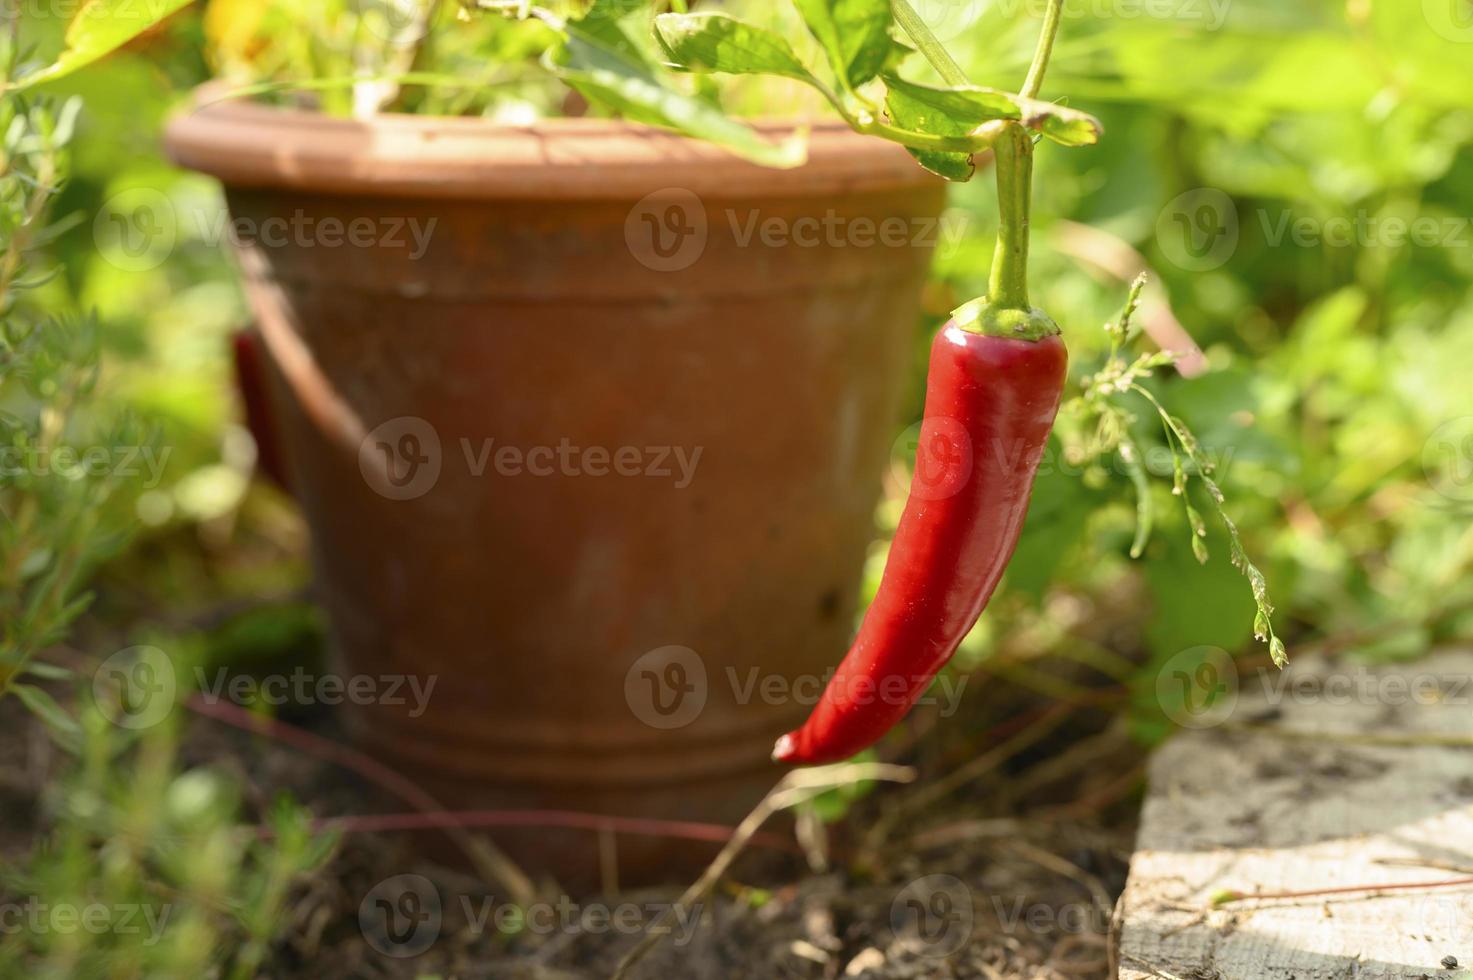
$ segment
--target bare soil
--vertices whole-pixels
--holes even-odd
[[[999,763],[938,796],[937,779],[978,759],[962,733],[924,739],[923,778],[910,786],[884,786],[852,806],[844,818],[799,848],[791,820],[775,820],[771,829],[792,846],[753,845],[699,908],[675,919],[662,943],[630,972],[636,978],[1038,978],[1110,977],[1109,938],[1112,905],[1122,890],[1133,834],[1141,751],[1101,714],[1081,710],[1062,725],[1040,705],[1013,704],[1009,734],[990,745]],[[277,980],[351,978],[605,978],[679,896],[684,885],[593,895],[565,895],[554,882],[539,882],[543,897],[519,924],[514,909],[468,869],[433,831],[415,834],[349,832],[328,864],[298,888],[267,975]],[[405,806],[355,774],[285,744],[195,716],[183,739],[185,764],[214,766],[239,780],[248,820],[262,821],[281,793],[289,793],[321,817],[404,811]],[[11,698],[0,704],[0,725],[17,736],[0,740],[0,857],[16,862],[46,834],[45,788],[67,763],[36,721]],[[429,883],[440,913],[391,923],[382,917],[404,908],[395,880]],[[339,738],[332,713],[325,708],[293,723],[320,736]]]

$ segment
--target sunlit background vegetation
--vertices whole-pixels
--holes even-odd
[[[210,961],[250,977],[266,956],[292,874],[322,860],[290,805],[278,811],[281,844],[242,851],[231,836],[237,805],[226,779],[178,764],[169,725],[135,745],[89,710],[59,707],[49,693],[118,649],[146,641],[242,669],[321,656],[322,624],[308,599],[304,531],[288,499],[252,478],[254,450],[236,415],[227,338],[249,319],[222,236],[223,200],[213,180],[173,168],[160,152],[161,123],[211,76],[261,86],[262,97],[353,112],[353,73],[385,67],[425,76],[391,96],[396,111],[483,114],[518,123],[560,112],[599,112],[549,78],[537,61],[548,40],[542,27],[435,7],[427,43],[407,49],[393,10],[333,0],[214,0],[194,5],[103,62],[0,108],[5,174],[0,180],[0,306],[10,339],[0,361],[0,431],[17,440],[144,442],[167,456],[158,478],[109,483],[59,474],[0,477],[4,682],[78,759],[46,802],[48,844],[3,840],[8,890],[74,897],[171,889],[189,909],[168,942],[146,951],[90,948],[78,936],[0,937],[0,974],[26,962],[59,978],[123,956],[127,975],[201,975]],[[1278,632],[1293,653],[1324,645],[1376,659],[1412,658],[1473,629],[1473,393],[1473,13],[1452,0],[1176,0],[1172,3],[1071,1],[1044,96],[1093,112],[1107,128],[1097,147],[1040,150],[1035,193],[1034,299],[1063,325],[1076,380],[1096,370],[1132,277],[1150,274],[1143,314],[1163,330],[1182,329],[1204,351],[1208,370],[1188,380],[1160,370],[1150,388],[1199,434],[1248,551],[1266,574]],[[957,667],[1060,698],[1080,695],[1079,664],[1137,692],[1119,708],[1143,746],[1171,729],[1155,680],[1162,664],[1194,648],[1221,647],[1251,666],[1268,662],[1253,636],[1255,598],[1214,521],[1200,562],[1153,413],[1141,402],[1135,431],[1152,473],[1154,531],[1140,559],[1128,556],[1137,521],[1137,488],[1114,456],[1091,457],[1091,431],[1066,409],[1004,590],[967,643]],[[960,237],[939,249],[897,438],[920,415],[925,347],[951,307],[983,291],[996,216],[987,172],[950,192]],[[1026,67],[1040,5],[1021,0],[936,0],[919,6],[976,82],[1015,89]],[[0,1],[21,11],[11,66],[55,54],[72,4]],[[773,101],[824,111],[793,83],[720,88],[735,108],[758,112]],[[162,205],[170,230],[140,255],[125,238],[138,194]],[[897,453],[877,525],[892,528],[902,502],[904,458]],[[63,178],[44,228],[24,224],[37,187]],[[753,3],[741,11],[801,39],[787,11]],[[998,721],[980,709],[954,721],[957,741]],[[181,851],[213,848],[223,856],[208,876]],[[68,606],[85,585],[96,597],[87,610]],[[21,337],[25,324],[48,325],[48,339]],[[867,580],[872,591],[884,556],[878,543]],[[28,677],[11,676],[24,662],[52,664]]]

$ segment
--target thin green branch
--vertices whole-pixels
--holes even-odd
[[[968,86],[970,82],[963,70],[907,0],[892,0],[892,10],[895,20],[916,45],[918,49],[948,85],[954,87]]]
[[[1021,92],[1025,97],[1032,98],[1038,95],[1049,63],[1062,14],[1063,0],[1051,0],[1045,13],[1043,25],[1033,60],[1028,74]]]
[[[1130,389],[1145,398],[1156,410],[1166,428],[1196,468],[1195,477],[1201,481],[1216,513],[1228,536],[1231,563],[1248,579],[1256,608],[1254,627],[1255,637],[1268,643],[1271,656],[1275,664],[1282,668],[1288,663],[1285,646],[1274,630],[1272,623],[1274,607],[1268,592],[1266,577],[1247,554],[1237,525],[1226,512],[1224,494],[1211,475],[1213,464],[1206,456],[1194,434],[1178,419],[1170,414],[1156,397],[1141,384],[1132,383]],[[1174,462],[1176,469],[1174,490],[1183,497],[1192,531],[1194,550],[1200,560],[1205,560],[1205,550],[1199,547],[1206,532],[1199,516],[1186,498],[1185,479],[1178,462]]]
[[[992,133],[980,132],[964,136],[946,136],[923,133],[902,129],[876,119],[860,120],[850,118],[849,122],[857,132],[878,136],[914,149],[953,152],[976,153],[994,147],[996,139]]]

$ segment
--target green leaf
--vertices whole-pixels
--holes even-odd
[[[1098,120],[1088,114],[1053,103],[1028,98],[1000,90],[977,86],[938,88],[910,82],[893,75],[886,75],[884,79],[892,100],[898,94],[912,106],[923,107],[933,115],[932,128],[941,125],[938,117],[944,117],[964,134],[991,120],[1017,121],[1051,139],[1067,146],[1089,145],[1097,142],[1104,129]]]
[[[779,35],[720,13],[710,12],[690,14],[666,13],[655,18],[656,36],[674,63],[685,70],[741,74],[769,74],[789,77],[812,83],[816,81],[799,60],[786,40]]]
[[[852,89],[874,78],[885,65],[892,53],[893,43],[889,33],[892,17],[889,0],[794,0],[794,4],[811,32],[821,45],[842,86]]]
[[[587,11],[576,23],[580,29],[599,40],[603,44],[634,62],[644,65],[651,65],[650,59],[631,34],[632,21],[642,12],[640,4],[628,4],[618,0],[595,0]],[[626,21],[631,22],[626,28]]]
[[[87,0],[69,24],[65,36],[65,49],[55,62],[10,84],[10,89],[21,89],[60,78],[92,63],[127,43],[188,4],[190,0]]]
[[[652,70],[629,59],[577,25],[566,24],[566,42],[557,52],[549,52],[547,68],[581,93],[599,101],[632,120],[671,129],[720,146],[745,159],[770,167],[789,168],[803,164],[807,155],[806,141],[799,135],[777,144],[769,142],[749,126],[724,115],[718,108],[668,87]]]
[[[11,689],[28,709],[37,716],[49,727],[59,734],[66,736],[80,735],[80,728],[75,719],[65,712],[48,693],[41,689],[30,685],[16,684]]]
[[[933,135],[952,136],[965,136],[975,127],[958,121],[949,113],[939,110],[928,101],[916,98],[904,88],[891,86],[887,92],[886,107],[893,122],[904,129]],[[964,182],[970,180],[975,173],[975,162],[971,153],[913,149],[907,146],[907,151],[927,170],[949,180]]]

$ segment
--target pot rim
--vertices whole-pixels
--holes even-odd
[[[381,114],[367,120],[328,116],[315,111],[269,106],[227,96],[228,88],[218,80],[197,88],[189,106],[169,120],[164,137],[166,153],[178,165],[217,177],[229,186],[414,198],[572,200],[628,200],[675,188],[723,198],[755,196],[781,197],[938,187],[945,182],[924,171],[899,145],[854,133],[840,120],[762,120],[753,125],[768,138],[781,138],[800,125],[810,125],[808,163],[786,171],[746,162],[717,147],[650,126],[613,119],[557,118],[526,125],[509,125],[480,118]]]

